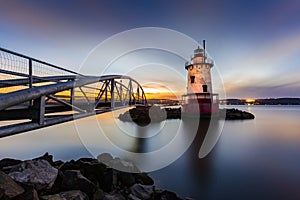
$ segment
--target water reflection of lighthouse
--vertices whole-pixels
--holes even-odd
[[[184,103],[182,113],[183,115],[192,116],[199,116],[204,117],[209,116],[212,114],[218,114],[219,110],[218,94],[213,94],[212,86],[211,73],[211,69],[214,64],[212,60],[207,57],[205,50],[205,40],[203,40],[203,50],[199,47],[194,51],[194,55],[190,62],[186,62],[185,68],[188,72],[187,94],[183,95]]]

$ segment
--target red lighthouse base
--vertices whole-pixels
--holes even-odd
[[[195,94],[191,94],[183,95],[183,97],[184,103],[182,109],[182,114],[183,116],[192,117],[209,117],[212,115],[217,115],[219,112],[219,103],[218,94],[202,93],[193,93]]]

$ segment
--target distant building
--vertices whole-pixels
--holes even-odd
[[[194,51],[194,55],[191,59],[191,61],[186,63],[185,68],[188,72],[187,83],[187,94],[183,96],[184,101],[182,113],[188,115],[198,115],[202,116],[206,115],[217,114],[219,110],[218,94],[213,94],[211,75],[211,69],[214,65],[213,60],[207,57],[205,50],[205,39],[203,42],[203,50],[199,47]]]

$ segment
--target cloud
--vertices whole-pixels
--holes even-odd
[[[237,93],[237,91],[242,93],[240,94],[245,94],[245,91],[250,91],[251,96],[256,96],[255,92],[259,93],[258,95],[265,95],[263,94],[274,96],[295,96],[294,92],[298,89],[288,87],[284,92],[278,89],[275,90],[276,87],[291,86],[299,82],[300,64],[298,56],[300,52],[300,28],[299,31],[285,36],[285,37],[263,43],[258,46],[254,52],[249,46],[248,51],[244,51],[236,55],[231,63],[227,63],[227,67],[222,68],[223,73],[224,83],[228,95],[242,96]],[[260,93],[258,91],[265,91]]]
[[[273,86],[244,86],[233,88],[227,90],[227,95],[231,97],[241,98],[248,97],[259,98],[280,97],[300,97],[300,80],[299,82],[290,84],[285,84]]]

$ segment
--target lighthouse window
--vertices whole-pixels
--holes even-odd
[[[195,76],[190,76],[191,83],[194,83],[195,81]]]

